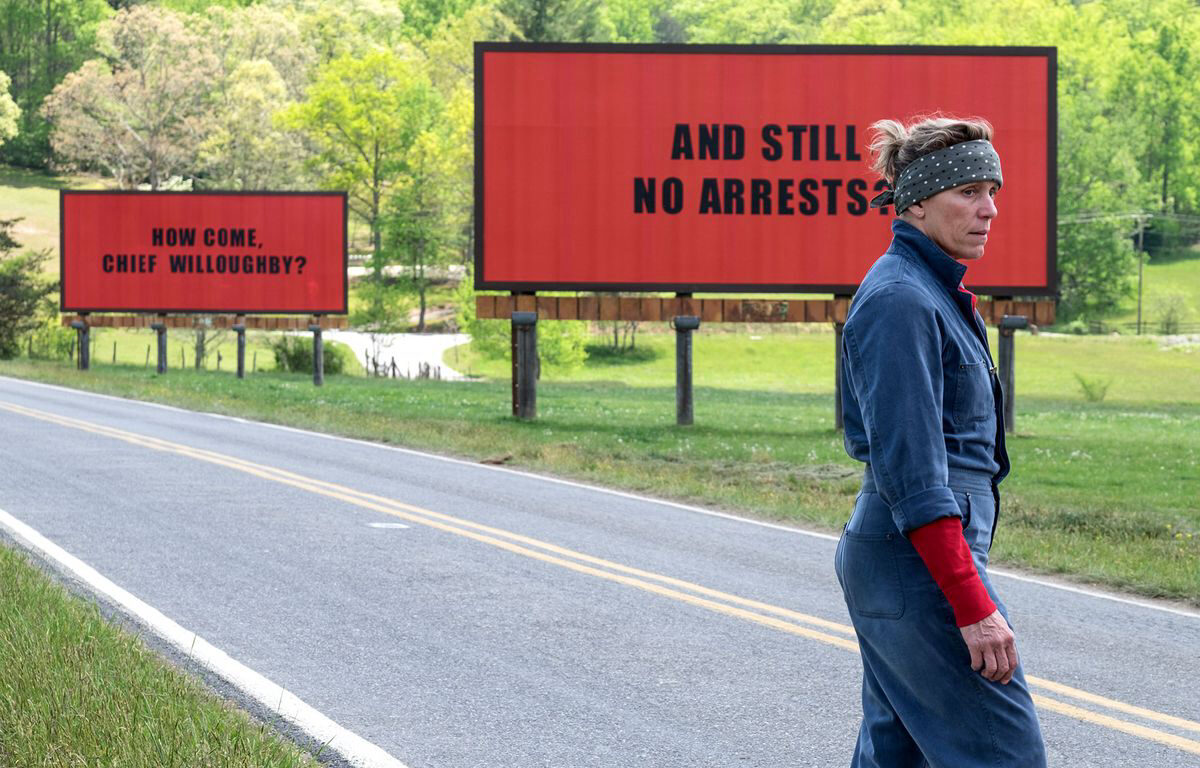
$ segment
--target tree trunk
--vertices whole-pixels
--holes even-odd
[[[425,328],[426,298],[426,282],[424,272],[423,250],[424,248],[423,244],[418,244],[415,250],[416,263],[416,267],[414,276],[417,280],[418,291],[419,295],[419,317],[417,329],[417,333],[424,332]]]
[[[195,329],[194,350],[194,366],[195,370],[202,370],[205,364],[206,352],[206,331],[203,327]]]

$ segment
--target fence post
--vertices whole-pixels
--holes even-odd
[[[537,312],[512,312],[511,323],[517,334],[516,377],[515,388],[517,393],[516,414],[519,420],[530,421],[536,419],[537,346]]]
[[[324,377],[322,330],[318,320],[307,327],[313,334],[313,381],[315,386],[322,386]]]

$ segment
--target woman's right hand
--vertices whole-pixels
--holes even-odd
[[[1010,681],[1018,665],[1018,658],[1015,646],[1015,637],[1006,620],[997,609],[991,614],[975,624],[960,627],[960,631],[969,650],[971,667],[989,680],[1006,684]]]

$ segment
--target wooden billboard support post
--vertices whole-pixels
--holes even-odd
[[[677,425],[685,426],[694,424],[693,377],[693,357],[692,332],[700,327],[700,317],[687,315],[673,317],[671,325],[676,332],[676,397]]]
[[[78,351],[77,366],[78,370],[87,371],[90,367],[90,328],[86,313],[80,315],[78,320],[71,321],[70,326],[76,330],[77,334],[77,347]]]
[[[843,347],[842,343],[844,326],[848,312],[848,308],[852,297],[848,295],[836,295],[831,309],[835,339],[834,412],[835,428],[841,431],[844,427],[842,382],[843,378]]]
[[[517,333],[517,375],[516,379],[517,403],[517,418],[524,421],[530,421],[536,418],[537,340],[536,327],[538,316],[536,312],[516,311],[511,314],[512,324]]]
[[[166,314],[160,314],[157,318],[157,322],[152,324],[151,327],[156,333],[157,343],[157,354],[156,373],[160,375],[165,374],[167,370],[167,335]]]
[[[1003,397],[1003,413],[1006,433],[1014,433],[1015,373],[1015,345],[1014,338],[1016,330],[1029,327],[1028,318],[1022,315],[1004,315],[998,325],[999,333],[999,373]]]
[[[322,386],[324,382],[324,370],[322,329],[319,316],[314,316],[307,329],[313,333],[313,380],[314,386]]]
[[[238,379],[244,379],[245,369],[246,332],[245,317],[239,314],[235,319],[232,329],[237,333],[237,353],[236,374]]]

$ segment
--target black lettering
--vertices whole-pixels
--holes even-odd
[[[129,272],[129,257],[125,254],[117,254],[116,259],[116,272],[120,273]]]
[[[818,161],[820,156],[819,150],[820,146],[819,125],[809,125],[809,157],[810,161]]]
[[[771,124],[763,125],[762,134],[762,139],[765,145],[762,150],[762,155],[765,160],[770,161],[778,161],[782,155],[782,148],[778,138],[781,134],[781,129],[779,125]]]
[[[680,123],[675,126],[671,157],[673,160],[684,159],[694,159],[694,156],[690,133],[689,125],[685,123]]]
[[[211,247],[215,244],[215,231],[211,228],[207,228],[204,230],[203,239],[204,245]]]
[[[195,245],[195,237],[196,233],[194,228],[188,228],[175,231],[180,245],[191,247]]]
[[[113,258],[112,254],[105,254],[102,258],[102,268],[104,272],[109,273],[113,272]]]
[[[698,155],[699,159],[719,159],[720,139],[720,128],[719,124],[714,124],[708,125],[702,124],[698,126]]]
[[[836,215],[838,206],[838,191],[841,187],[843,183],[843,179],[825,179],[820,183],[827,188],[827,206],[826,215]]]
[[[733,178],[726,178],[724,181],[724,205],[723,210],[726,215],[740,215],[744,214],[744,183],[741,179]]]
[[[702,188],[699,214],[720,213],[719,190],[716,178],[704,178]]]
[[[285,256],[282,258],[284,267],[284,274],[290,274],[290,268],[293,261],[295,257],[291,256]]]
[[[888,186],[887,180],[881,179],[875,183],[873,188],[876,195],[884,191]],[[886,216],[889,212],[888,210],[890,206],[883,205],[879,208],[880,214]]]
[[[679,213],[683,207],[683,185],[681,180],[676,177],[669,177],[664,180],[662,188],[662,204],[664,212],[674,215]]]
[[[145,271],[154,272],[156,267],[156,254],[150,254],[148,258],[148,270]]]
[[[230,238],[230,246],[237,248],[244,248],[246,243],[246,230],[242,229],[236,229],[231,231]]]
[[[793,197],[792,187],[795,182],[791,179],[782,179],[778,181],[778,213],[781,215],[791,215],[795,212],[791,204]]]
[[[224,274],[226,271],[226,254],[218,254],[216,261],[216,270],[218,274]]]
[[[792,161],[802,161],[802,156],[803,138],[807,127],[802,125],[788,125],[787,128],[792,137]]]
[[[808,178],[800,181],[798,185],[798,189],[803,201],[799,207],[799,213],[803,215],[812,215],[818,212],[819,208],[819,204],[815,194],[818,187],[818,182],[814,179]]]
[[[754,215],[771,215],[771,182],[765,179],[751,179],[751,213]]]
[[[863,159],[856,149],[856,126],[852,125],[846,125],[846,157],[847,161],[860,161]]]
[[[229,274],[238,274],[240,271],[241,263],[241,259],[235,256],[229,257],[227,266]]]
[[[152,228],[152,245],[157,246],[163,246],[163,232],[162,228]]]
[[[725,125],[724,132],[724,145],[723,147],[724,159],[731,160],[736,160],[743,159],[744,155],[745,141],[745,134],[743,126],[736,124]]]
[[[258,247],[258,244],[256,240],[256,231],[254,228],[250,228],[248,231],[247,247]]]
[[[186,267],[187,265],[186,257],[180,254],[175,254],[173,253],[168,256],[170,271],[173,273],[180,273],[188,271]]]
[[[246,274],[253,274],[254,270],[254,257],[247,255],[243,257],[242,264],[242,272]]]
[[[634,213],[655,213],[655,193],[656,181],[653,177],[648,179],[639,177],[635,177],[634,182]]]
[[[256,265],[255,272],[259,274],[264,274],[268,272],[268,262],[266,256],[258,256],[256,259]]]
[[[848,181],[846,186],[847,196],[851,199],[847,207],[847,211],[850,215],[861,216],[867,212],[869,205],[868,201],[863,193],[867,187],[867,182],[862,179],[856,178]],[[847,155],[849,159],[849,151]]]
[[[840,155],[837,151],[836,142],[836,125],[826,125],[826,144],[825,161],[839,161],[842,159]]]
[[[269,264],[269,270],[270,274],[278,274],[280,271],[280,261],[279,257],[275,256],[271,256],[268,258]]]

